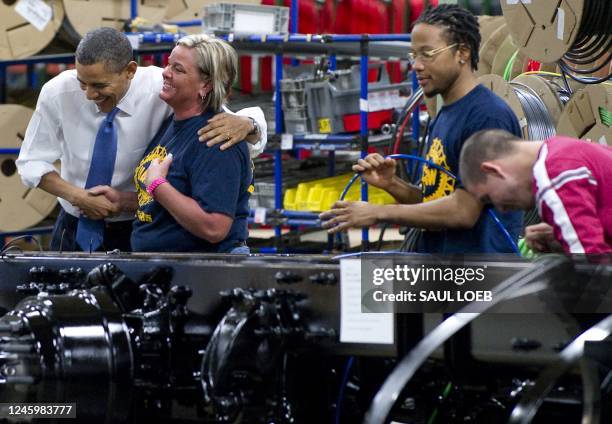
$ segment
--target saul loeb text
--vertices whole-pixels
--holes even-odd
[[[487,265],[445,264],[422,264],[399,263],[395,258],[393,261],[385,260],[377,260],[366,263],[362,262],[362,312],[455,312],[468,304],[479,304],[484,305],[494,301],[493,286],[487,278]]]

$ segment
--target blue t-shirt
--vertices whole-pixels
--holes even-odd
[[[228,252],[248,238],[247,224],[249,188],[252,178],[252,171],[248,148],[245,143],[239,143],[222,152],[217,145],[210,147],[198,141],[197,130],[205,126],[212,113],[205,114],[179,121],[174,120],[174,115],[167,119],[149,145],[134,175],[138,197],[138,208],[134,222],[131,243],[133,251],[188,252]],[[173,160],[166,178],[173,187],[183,194],[194,199],[206,213],[221,213],[234,219],[227,237],[219,243],[211,243],[194,235],[180,225],[164,207],[147,194],[144,182],[145,173],[152,159],[163,160],[169,152],[173,154]]]
[[[427,158],[458,176],[460,152],[464,142],[473,134],[484,129],[504,129],[519,137],[523,137],[516,116],[504,101],[484,86],[479,85],[464,97],[449,105],[441,108],[430,128]],[[418,247],[419,252],[452,254],[459,253],[477,253],[514,252],[512,247],[489,215],[484,209],[474,228],[467,230],[424,231]],[[424,202],[438,199],[451,194],[457,188],[462,188],[452,178],[441,172],[424,165],[421,180]],[[523,212],[512,212],[502,213],[496,210],[496,214],[516,242],[522,226]]]

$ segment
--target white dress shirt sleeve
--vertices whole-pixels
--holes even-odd
[[[33,188],[38,186],[43,175],[57,170],[53,164],[61,157],[61,146],[60,141],[61,127],[59,123],[59,109],[54,103],[48,91],[43,86],[33,115],[28,125],[16,164],[19,174],[24,185]]]
[[[255,158],[261,154],[264,150],[267,142],[267,123],[263,112],[260,107],[251,107],[242,109],[235,113],[231,111],[225,106],[223,106],[224,110],[227,112],[242,116],[248,116],[256,121],[259,128],[260,139],[255,144],[247,143],[249,149],[250,157]]]

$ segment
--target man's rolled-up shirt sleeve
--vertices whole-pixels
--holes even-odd
[[[59,137],[61,130],[57,113],[58,109],[54,107],[52,100],[48,96],[43,86],[37,105],[36,109],[28,125],[16,164],[19,174],[24,185],[33,188],[38,186],[43,175],[57,170],[54,164],[61,156],[61,149]]]

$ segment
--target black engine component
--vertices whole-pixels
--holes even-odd
[[[43,266],[30,268],[29,282],[18,287],[19,292],[29,295],[0,320],[0,402],[9,403],[36,401],[77,403],[78,422],[114,423],[133,422],[168,422],[177,417],[177,410],[188,408],[178,414],[181,418],[210,422],[236,422],[289,423],[296,422],[284,390],[283,363],[287,349],[311,337],[313,332],[303,326],[298,305],[306,296],[293,291],[272,289],[259,290],[239,288],[220,293],[225,304],[214,322],[219,322],[215,329],[206,318],[188,310],[187,303],[193,292],[189,286],[170,285],[173,273],[169,267],[157,267],[142,276],[137,284],[114,265],[107,263],[96,267],[87,274],[79,267],[55,271]]]
[[[79,418],[94,422],[114,423],[126,420],[132,403],[132,383],[134,372],[134,363],[129,331],[118,309],[104,290],[95,288],[89,291],[78,290],[66,295],[42,295],[25,299],[12,311],[0,319],[0,382],[3,386],[0,395],[3,403],[30,402],[34,399],[43,399],[47,402],[75,402],[81,406],[77,413]]]
[[[483,261],[501,281],[492,291],[495,302],[470,306],[469,313],[458,313],[434,324],[427,315],[412,319],[394,316],[394,341],[390,344],[339,342],[341,293],[338,264],[323,257],[175,257],[154,258],[132,255],[107,263],[91,257],[27,257],[0,261],[0,304],[10,311],[0,318],[0,403],[76,403],[77,423],[231,423],[278,424],[328,422],[356,423],[362,420],[374,424],[392,421],[413,423],[566,422],[609,422],[612,409],[612,371],[609,358],[612,318],[571,314],[551,308],[580,299],[580,311],[591,312],[612,307],[612,296],[608,295],[612,267],[549,257],[535,263]],[[504,302],[524,302],[527,298],[557,312],[530,317],[484,314]],[[422,267],[423,257],[410,255],[408,262]],[[63,270],[51,268],[61,262]]]
[[[283,397],[282,376],[278,373],[282,368],[282,359],[288,348],[295,346],[305,333],[297,305],[305,296],[289,291],[272,289],[256,291],[252,290],[235,289],[221,294],[231,301],[232,305],[215,330],[206,350],[201,366],[202,385],[206,403],[211,406],[211,411],[217,422],[239,422],[243,419],[244,409],[251,405],[261,405],[266,401],[275,405],[280,416],[260,416],[262,420],[272,420],[279,423],[290,423],[294,421],[286,398]]]
[[[185,305],[192,292],[188,287],[170,286],[171,270],[164,267],[156,268],[144,276],[140,285],[133,282],[113,264],[103,264],[93,269],[85,278],[81,269],[67,269],[55,272],[45,267],[35,267],[30,270],[31,282],[17,288],[22,292],[36,295],[20,302],[15,309],[0,319],[0,382],[4,386],[0,392],[2,402],[30,402],[34,399],[43,399],[47,402],[76,402],[79,421],[109,423],[130,422],[149,416],[163,421],[164,412],[168,414],[176,391],[188,386],[194,391],[198,388],[192,371],[200,361],[199,351],[211,333],[211,327],[195,314],[190,314]],[[177,365],[192,363],[192,368]],[[133,411],[135,404],[143,406]]]

